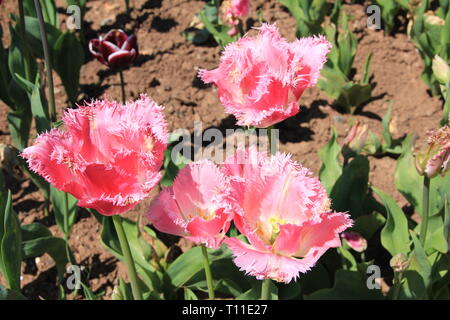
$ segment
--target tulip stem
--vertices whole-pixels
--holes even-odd
[[[130,11],[130,9],[129,0],[125,0],[125,4],[127,15]]]
[[[119,72],[120,80],[122,95],[122,103],[124,104],[126,103],[126,99],[125,84],[124,79],[123,72],[121,69]]]
[[[45,28],[45,24],[43,16],[41,7],[40,0],[34,0],[36,11],[38,17],[40,33],[44,53],[46,72],[49,89],[49,94],[50,112],[51,122],[56,122],[56,111],[55,104],[54,87],[52,73],[52,65],[50,53],[47,36]]]
[[[423,187],[423,191],[422,212],[422,219],[421,224],[420,235],[422,246],[426,245],[425,244],[428,226],[429,210],[429,194],[430,182],[430,178],[425,175],[424,178]]]
[[[208,256],[207,248],[203,245],[201,246],[202,250],[204,265],[205,273],[207,284],[208,289],[209,299],[213,300],[215,299],[214,288],[213,289],[212,274]]]
[[[271,281],[269,278],[263,280],[261,286],[261,300],[270,300],[270,287]]]
[[[141,292],[139,287],[137,274],[136,269],[127,238],[123,228],[122,219],[119,215],[115,215],[112,217],[114,224],[119,240],[123,258],[128,270],[128,273],[131,284],[133,296],[135,300],[143,300]]]
[[[400,293],[402,277],[403,277],[403,272],[394,272],[394,278],[393,291],[392,300],[398,300],[399,295]]]

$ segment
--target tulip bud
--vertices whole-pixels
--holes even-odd
[[[416,167],[420,175],[424,175],[431,179],[439,173],[443,174],[447,171],[450,158],[450,127],[448,125],[436,130],[431,130],[428,134],[427,146],[420,151],[416,153]]]
[[[121,294],[119,286],[116,285],[113,290],[113,292],[111,296],[111,299],[114,300],[124,300],[122,294]]]
[[[444,20],[438,16],[436,16],[432,11],[428,11],[430,12],[425,13],[425,23],[430,25],[437,26],[444,26],[445,24],[445,20]]]
[[[409,261],[406,255],[402,253],[400,253],[391,258],[390,263],[391,268],[395,271],[393,272],[403,272],[407,269],[409,265]]]
[[[362,252],[366,250],[368,245],[367,240],[358,233],[354,232],[344,232],[343,234],[342,232],[342,237],[348,244],[352,249],[358,252]]]
[[[92,55],[97,58],[97,60],[113,69],[122,69],[132,64],[135,60],[138,54],[137,39],[135,35],[128,36],[125,32],[119,29],[113,29],[106,34],[104,38],[94,39],[90,40],[89,45],[89,49]]]
[[[357,121],[353,126],[344,141],[343,153],[347,155],[359,154],[364,147],[366,143],[368,135],[368,124],[362,124]]]
[[[441,58],[440,56],[436,55],[435,56],[432,63],[432,69],[434,74],[436,78],[440,83],[446,85],[444,84],[450,83],[450,68],[446,61]]]

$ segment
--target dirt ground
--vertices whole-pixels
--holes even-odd
[[[116,27],[137,35],[140,49],[140,56],[134,66],[124,72],[128,99],[135,98],[141,93],[147,93],[158,103],[165,106],[165,113],[171,131],[178,128],[193,129],[195,119],[202,121],[204,129],[212,127],[221,129],[234,127],[235,119],[224,113],[215,88],[203,84],[196,76],[198,68],[216,68],[220,55],[220,48],[212,42],[197,46],[185,40],[181,33],[187,28],[205,2],[197,0],[131,0],[132,10],[129,17],[124,14],[124,1],[89,0],[85,23],[87,40]],[[383,32],[366,28],[365,2],[356,1],[360,4],[345,5],[352,18],[351,25],[358,38],[359,42],[355,64],[357,74],[360,74],[366,55],[372,51],[373,95],[374,99],[368,103],[354,116],[342,114],[333,108],[332,101],[316,88],[305,92],[300,101],[302,110],[298,115],[279,124],[282,151],[292,153],[294,158],[317,174],[320,166],[318,151],[329,140],[332,126],[336,128],[340,138],[344,139],[353,118],[368,123],[370,129],[377,133],[382,133],[381,119],[387,111],[387,100],[394,100],[393,115],[396,119],[398,137],[415,132],[419,140],[423,139],[427,130],[435,127],[441,116],[442,103],[438,98],[430,96],[426,86],[420,78],[423,62],[416,48],[406,35],[404,25],[400,24],[393,36],[386,36]],[[108,299],[119,276],[124,276],[123,266],[103,248],[99,240],[100,227],[95,218],[83,211],[73,229],[70,241],[76,260],[90,269],[90,286],[97,292],[104,290]],[[86,53],[87,61],[81,69],[81,87],[80,102],[86,98],[107,97],[120,99],[119,75],[109,70]],[[31,298],[55,299],[57,291],[55,287],[56,270],[52,261],[47,255],[38,259],[30,259],[24,263],[23,292]],[[52,217],[45,217],[42,194],[26,179],[20,182],[13,181],[14,207],[22,223],[41,222],[48,226],[55,235],[62,236]],[[295,21],[278,1],[253,0],[251,13],[247,26],[257,25],[257,12],[261,8],[265,21],[276,22],[283,36],[292,41],[295,37]],[[394,180],[395,160],[389,157],[375,158],[371,157],[370,183],[392,195],[403,207],[408,203],[395,189]],[[9,41],[7,27],[9,12],[18,10],[14,1],[4,1],[0,13],[0,18],[4,33],[4,45]],[[8,108],[0,101],[0,143],[11,143],[6,118]],[[55,74],[57,103],[59,115],[67,106],[64,90],[59,79]],[[142,203],[128,215],[134,217],[145,212],[148,203]],[[57,0],[62,25],[65,20],[65,1]]]

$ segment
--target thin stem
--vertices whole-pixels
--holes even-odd
[[[127,15],[130,11],[130,9],[129,0],[125,0],[125,3]]]
[[[422,219],[421,224],[420,235],[422,246],[426,245],[425,244],[428,226],[429,214],[429,196],[430,180],[431,179],[426,176],[424,176],[423,189],[423,198],[422,205],[423,203],[422,212]]]
[[[125,234],[122,223],[122,218],[118,215],[114,215],[112,218],[117,232],[121,248],[124,261],[127,267],[131,284],[133,296],[135,300],[143,300],[141,292],[138,283],[138,279],[136,270],[133,258],[131,252],[130,247]]]
[[[64,192],[64,214],[63,218],[64,228],[64,238],[66,246],[65,246],[67,258],[70,264],[73,265],[77,265],[77,263],[74,259],[72,255],[70,250],[69,239],[70,235],[69,226],[69,219],[68,221],[69,215],[68,194]],[[73,296],[76,297],[78,293],[78,289],[76,289]]]
[[[34,82],[34,79],[31,79],[31,67],[29,57],[30,59],[27,42],[26,33],[25,16],[23,4],[23,0],[18,1],[19,5],[20,25],[20,29],[21,37],[23,41],[23,50],[24,50],[22,58],[23,58],[23,63],[25,71],[25,78],[30,81]]]
[[[126,98],[125,85],[124,78],[122,70],[119,71],[120,80],[122,95],[122,103],[125,104],[126,102]]]
[[[215,300],[214,287],[213,289],[212,274],[208,256],[207,248],[203,245],[201,246],[202,250],[204,265],[205,272],[207,284],[209,297],[211,300]]]
[[[36,10],[38,18],[39,24],[40,33],[43,47],[45,62],[46,71],[49,88],[49,95],[50,113],[51,121],[54,122],[56,121],[56,113],[55,102],[54,87],[52,73],[52,65],[48,41],[45,29],[45,25],[41,7],[40,0],[34,0]]]
[[[394,274],[394,278],[395,282],[394,284],[392,300],[398,300],[398,298],[400,293],[402,277],[403,277],[403,272],[396,272]]]
[[[265,279],[262,281],[261,288],[261,300],[270,300],[270,288],[271,280],[269,279]]]

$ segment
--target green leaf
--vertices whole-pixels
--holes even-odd
[[[29,241],[37,238],[48,237],[52,236],[52,234],[48,228],[43,225],[39,223],[32,223],[30,224],[21,226],[22,240],[25,241]]]
[[[211,267],[213,274],[213,285],[215,292],[219,292],[236,297],[251,288],[249,281],[250,278],[247,276],[236,267],[231,258],[225,258],[211,262]],[[207,292],[207,284],[204,270],[203,268],[190,278],[184,285],[186,287]]]
[[[27,300],[25,296],[24,296],[18,291],[17,291],[10,289],[4,288],[4,287],[0,285],[0,301],[5,300]]]
[[[336,271],[335,278],[335,283],[333,287],[334,288],[322,289],[304,297],[308,300],[379,300],[384,299],[383,295],[380,290],[368,290],[366,283],[367,279],[365,273],[364,275],[357,271],[340,270]]]
[[[261,286],[263,281],[259,280],[255,280],[254,279],[252,288],[242,294],[235,299],[238,300],[257,300],[261,299]],[[270,286],[269,290],[270,294],[270,300],[278,300],[278,289],[274,282],[275,281],[270,281]]]
[[[408,201],[418,212],[422,212],[421,204],[423,180],[423,177],[419,175],[415,166],[415,160],[412,151],[413,135],[408,135],[403,144],[403,152],[397,161],[397,164],[395,174],[395,183],[397,188]]]
[[[22,240],[19,220],[12,208],[12,199],[11,192],[3,193],[0,196],[0,245],[0,269],[6,281],[9,288],[20,292],[20,279],[22,255],[21,248]]]
[[[203,256],[201,251],[201,247],[194,247],[181,255],[170,265],[166,273],[171,283],[174,287],[178,287],[182,286],[198,273],[199,271],[203,270]],[[223,246],[215,251],[209,250],[208,251],[210,263],[212,263],[221,259],[231,258],[231,252]],[[213,272],[214,275],[214,269]]]
[[[300,278],[301,286],[303,294],[308,295],[318,290],[323,289],[330,288],[332,284],[330,278],[331,276],[322,262],[320,262]]]
[[[55,219],[59,227],[63,232],[65,234],[69,234],[72,226],[75,222],[78,209],[77,204],[77,199],[71,195],[57,189],[53,186],[51,186],[51,191],[50,191]],[[64,222],[64,221],[65,217],[67,217],[67,229]]]
[[[330,193],[330,197],[332,200],[332,208],[338,212],[350,211],[351,216],[355,218],[365,213],[364,204],[366,196],[367,198],[369,173],[369,162],[367,158],[358,154],[344,169],[341,175],[336,182]]]
[[[322,162],[321,167],[319,171],[319,178],[327,192],[330,193],[337,180],[341,176],[342,172],[342,167],[339,161],[339,157],[341,150],[341,146],[337,142],[337,134],[335,129],[333,127],[331,139],[320,151],[319,156]]]
[[[198,298],[192,290],[188,288],[184,288],[184,300],[198,300]]]
[[[41,256],[47,252],[52,258],[55,261],[58,272],[59,281],[62,281],[65,271],[65,267],[68,261],[66,253],[66,244],[64,240],[60,238],[52,236],[48,236],[44,237],[39,237],[22,242],[22,250],[24,258],[37,257]]]
[[[25,18],[26,31],[27,41],[34,54],[43,60],[44,56],[42,45],[38,18],[27,16]],[[45,23],[44,27],[48,40],[49,47],[52,54],[56,43],[60,36],[62,32],[57,28],[50,24]]]
[[[41,4],[42,14],[45,22],[59,29],[59,25],[57,17],[57,9],[54,0],[47,0],[45,1],[40,1]],[[24,7],[26,15],[29,16],[37,18],[37,15],[34,0],[24,0]]]
[[[30,101],[32,114],[33,114],[36,124],[37,133],[39,134],[51,130],[51,122],[49,118],[43,97],[41,95],[40,78],[39,74],[36,75],[35,85],[18,74],[15,74],[17,81],[21,84],[22,88],[27,90]]]
[[[371,214],[363,215],[355,219],[355,223],[352,229],[357,232],[361,234],[365,239],[371,239],[374,234],[385,224],[386,220],[380,213],[376,212],[372,212]]]
[[[381,232],[381,242],[384,248],[386,248],[392,256],[401,253],[408,254],[410,245],[410,240],[408,230],[408,222],[404,213],[394,200],[389,195],[374,187],[372,189],[381,199],[385,206],[387,213],[387,220],[385,225]]]
[[[77,99],[81,66],[83,65],[85,60],[83,47],[81,46],[80,42],[73,33],[66,32],[60,34],[53,48],[53,64],[54,68],[59,75],[61,79],[69,100],[71,103],[75,103]]]
[[[142,276],[142,285],[144,290],[148,289],[160,292],[162,284],[157,272],[154,267],[150,263],[152,256],[153,250],[149,244],[142,237],[141,232],[138,226],[139,224],[130,220],[123,218],[122,223],[130,248],[134,260],[136,264],[137,272]],[[109,251],[120,260],[123,260],[122,252],[117,234],[111,217],[96,214],[96,218],[100,220],[103,226],[101,234],[101,238],[102,242]]]
[[[417,237],[415,233],[411,231],[411,236],[413,240],[414,248],[410,258],[410,264],[408,270],[406,270],[404,274],[405,282],[402,289],[402,294],[400,295],[401,299],[403,296],[407,298],[420,299],[427,299],[428,295],[427,291],[431,280],[431,266],[427,258],[425,251]]]

